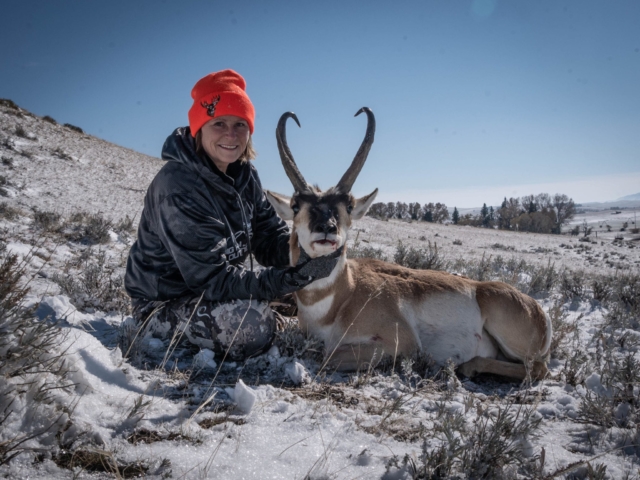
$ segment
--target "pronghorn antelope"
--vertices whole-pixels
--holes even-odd
[[[345,371],[358,369],[384,354],[392,356],[409,355],[418,350],[430,354],[439,365],[452,358],[462,374],[470,377],[479,373],[491,373],[521,379],[528,377],[540,378],[546,375],[552,331],[550,320],[535,300],[503,282],[481,282],[439,271],[415,270],[372,259],[347,259],[346,250],[347,233],[352,221],[362,218],[377,195],[377,189],[358,200],[351,195],[351,189],[366,159],[374,139],[375,119],[371,110],[364,107],[356,115],[365,112],[368,118],[366,135],[351,165],[336,186],[324,192],[308,184],[298,169],[287,144],[285,125],[288,118],[292,118],[300,125],[295,114],[288,112],[281,116],[275,133],[282,162],[296,193],[290,198],[267,191],[267,197],[282,218],[293,222],[290,246],[290,264],[296,265],[302,249],[312,258],[328,254],[345,245],[340,259],[329,277],[314,282],[296,293],[299,323],[304,330],[323,339],[325,343],[325,362],[331,367]]]

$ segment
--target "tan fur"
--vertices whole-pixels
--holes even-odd
[[[296,294],[299,306],[311,306],[333,294],[333,302],[325,315],[310,322],[301,314],[299,318],[302,329],[318,334],[324,328],[333,326],[335,333],[321,335],[326,343],[328,364],[340,370],[354,370],[379,359],[382,354],[394,356],[410,355],[420,348],[415,329],[398,308],[398,298],[408,303],[418,303],[429,297],[444,293],[475,298],[479,307],[485,330],[498,345],[504,356],[521,365],[493,359],[488,363],[476,356],[461,366],[461,371],[469,376],[485,372],[523,379],[528,374],[524,364],[533,367],[532,376],[539,377],[546,373],[545,361],[548,350],[546,316],[536,301],[505,284],[498,282],[477,282],[464,277],[437,271],[415,270],[371,259],[352,259],[347,261],[344,269],[334,283],[318,289],[303,289]],[[447,325],[439,325],[446,330]]]
[[[421,349],[432,356],[441,365],[451,358],[458,366],[461,373],[470,377],[483,372],[518,378],[542,378],[546,373],[552,331],[549,319],[535,300],[503,282],[478,282],[463,276],[428,270],[415,270],[372,259],[346,259],[346,246],[341,260],[328,278],[317,280],[296,293],[300,326],[306,331],[323,339],[325,343],[325,364],[330,368],[349,371],[377,363],[384,355],[393,357],[410,355]],[[310,205],[297,202],[298,212],[295,216],[287,206],[286,198],[267,192],[267,196],[281,216],[294,219],[290,245],[292,266],[296,263],[302,246],[312,257],[327,254],[314,251],[314,234],[310,227]],[[352,220],[362,217],[375,197],[374,193],[357,200],[349,197],[354,207],[350,216],[344,204],[336,205],[338,230],[336,237],[341,245],[346,244],[346,235]],[[323,192],[317,192],[317,203],[323,202]]]

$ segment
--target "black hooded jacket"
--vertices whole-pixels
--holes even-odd
[[[147,191],[137,239],[130,250],[125,279],[125,289],[133,299],[166,300],[189,295],[200,295],[204,292],[203,299],[210,301],[226,301],[237,299],[271,300],[279,295],[285,268],[289,262],[289,228],[277,215],[264,194],[256,169],[248,162],[243,164],[238,161],[228,166],[226,174],[222,173],[209,160],[197,155],[189,127],[176,129],[167,139],[163,147],[162,156],[167,162],[154,178]],[[247,270],[242,266],[250,250],[259,263],[270,268],[257,272]]]

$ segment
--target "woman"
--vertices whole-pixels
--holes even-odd
[[[275,329],[274,315],[267,305],[270,300],[302,288],[315,279],[327,276],[337,261],[340,252],[331,257],[320,257],[289,268],[289,229],[276,214],[264,195],[256,169],[249,161],[255,158],[251,137],[254,127],[255,110],[246,92],[244,79],[231,69],[205,75],[192,89],[193,105],[189,111],[189,126],[176,129],[167,139],[161,154],[167,162],[152,181],[146,195],[137,238],[130,251],[124,285],[132,300],[134,328],[128,325],[121,336],[122,354],[128,355],[133,339],[148,336],[165,339],[183,331],[190,342],[233,360],[239,360],[263,351],[271,344]],[[266,269],[259,271],[245,268],[244,261],[251,252]]]

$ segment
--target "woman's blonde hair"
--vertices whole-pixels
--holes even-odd
[[[242,154],[239,159],[241,163],[245,163],[256,158],[257,154],[253,146],[252,140],[252,136],[250,135],[244,152]],[[203,147],[202,142],[202,132],[200,129],[196,134],[195,140],[196,142],[196,151],[198,155],[202,155],[207,156],[206,152]]]

